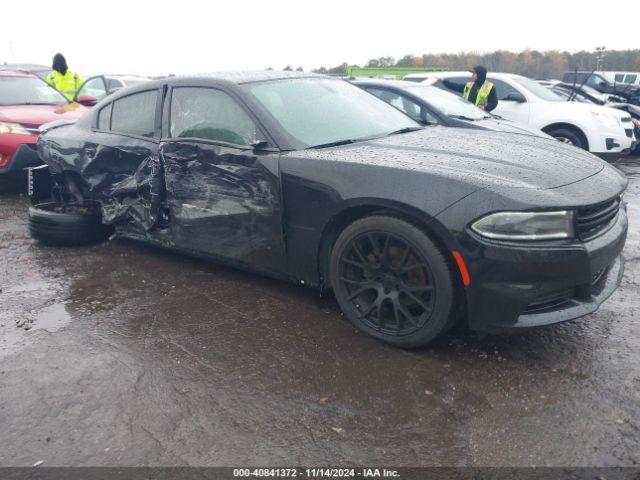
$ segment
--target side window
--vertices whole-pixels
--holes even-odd
[[[586,84],[593,87],[599,87],[602,82],[605,81],[603,77],[592,75],[588,79]]]
[[[86,80],[76,94],[78,99],[82,96],[89,96],[99,100],[103,99],[107,94],[104,83],[101,77],[96,77]]]
[[[420,107],[409,99],[395,92],[381,88],[370,88],[369,91],[376,96],[381,99],[399,109],[416,120],[420,118]]]
[[[386,89],[380,88],[369,88],[366,90],[379,98],[399,109],[414,119],[420,122],[425,122],[431,125],[438,124],[438,120],[420,105],[416,103],[408,97]]]
[[[107,78],[106,81],[107,85],[107,89],[112,93],[118,90],[123,88],[124,86],[120,80],[112,78]]]
[[[100,109],[98,116],[98,129],[103,130],[110,130],[111,123],[111,119],[112,103]]]
[[[638,76],[637,74],[627,74],[624,80],[625,83],[635,83]]]
[[[624,81],[624,74],[616,74],[615,77],[615,81],[619,83]]]
[[[154,138],[157,95],[157,90],[152,90],[133,94],[119,99],[113,102],[113,109],[111,115],[111,130],[116,132]]]
[[[447,81],[448,80],[457,84],[464,85],[471,80],[471,76],[465,76],[463,77],[447,77]],[[448,89],[443,83],[435,83],[434,86],[438,87],[446,91],[454,94],[460,96],[464,93],[457,91]]]
[[[401,98],[401,105],[399,108],[405,113],[411,117],[416,120],[422,120],[421,111],[421,106],[409,98],[402,95]]]
[[[496,89],[496,94],[499,101],[504,99],[511,93],[519,93],[519,91],[507,83],[501,80],[497,79],[489,79],[490,82],[493,83]]]
[[[258,130],[254,122],[249,116],[231,96],[224,92],[216,89],[203,87],[178,87],[173,89],[171,101],[170,132],[170,137],[195,138],[248,146],[259,138]]]

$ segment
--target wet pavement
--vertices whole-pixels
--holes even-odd
[[[425,350],[408,352],[389,347],[357,331],[341,315],[333,299],[319,299],[315,291],[120,241],[82,248],[52,248],[39,245],[29,237],[26,224],[27,197],[16,195],[0,195],[0,465],[129,465],[345,465],[358,464],[403,466],[638,465],[640,456],[640,159],[629,159],[617,165],[630,176],[627,200],[631,227],[624,254],[627,262],[623,284],[595,315],[566,324],[512,336],[492,336],[481,338],[459,329]]]

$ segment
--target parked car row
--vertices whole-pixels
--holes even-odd
[[[626,112],[603,106],[570,102],[539,83],[519,75],[499,73],[489,73],[487,79],[495,85],[499,101],[498,106],[492,113],[509,120],[542,131],[559,140],[586,150],[605,159],[615,159],[631,152],[637,145],[637,139],[634,134],[634,127],[631,116]],[[446,90],[444,85],[436,82],[437,77],[442,77],[460,83],[470,82],[471,74],[467,72],[439,72],[437,73],[419,73],[407,75],[406,80],[430,84]]]
[[[43,125],[36,152],[46,165],[31,171],[35,203],[28,212],[31,236],[45,243],[68,245],[102,241],[112,234],[332,292],[346,317],[364,332],[396,346],[417,347],[428,343],[459,322],[483,332],[516,331],[565,321],[591,313],[616,289],[624,272],[620,256],[627,234],[627,213],[622,197],[628,181],[618,170],[587,152],[511,122],[491,117],[454,96],[428,85],[405,82],[358,82],[357,86],[337,78],[293,72],[256,72],[157,80],[109,94],[76,123]],[[528,109],[526,124],[544,128],[544,104],[564,104],[569,119],[585,111],[589,146],[598,152],[601,140],[617,134],[623,113],[603,107],[556,101],[549,90],[519,77],[499,77],[502,98]]]

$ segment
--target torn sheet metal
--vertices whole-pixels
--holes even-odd
[[[166,190],[166,203],[169,213],[169,229],[174,243],[186,248],[260,265],[264,268],[282,267],[284,256],[280,183],[278,175],[278,154],[257,155],[252,150],[243,150],[205,143],[172,141],[161,145],[160,153],[164,169]]]
[[[278,171],[279,153],[257,153],[249,149],[240,149],[191,140],[173,140],[159,144],[131,138],[97,133],[80,148],[61,147],[63,143],[43,137],[38,145],[54,175],[73,179],[84,199],[98,201],[102,207],[103,223],[114,225],[118,234],[167,246],[250,264],[264,270],[282,270],[286,263],[283,232],[281,190]]]
[[[104,223],[116,226],[118,230],[144,235],[158,223],[164,187],[163,170],[157,150],[157,143],[123,137],[108,136],[103,134],[94,134],[92,139],[77,148],[64,147],[58,142],[42,136],[38,144],[39,153],[49,166],[52,174],[65,181],[72,182],[80,191],[85,200],[94,200],[100,202]],[[113,144],[114,137],[120,140],[121,144]],[[111,142],[104,142],[105,138]]]

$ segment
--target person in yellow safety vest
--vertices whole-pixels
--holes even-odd
[[[76,73],[69,70],[65,58],[62,54],[58,53],[53,57],[53,62],[52,66],[53,72],[47,76],[47,83],[59,91],[70,100],[74,99],[75,95],[83,83],[82,78]]]
[[[472,71],[472,77],[471,81],[464,84],[460,84],[446,79],[438,78],[438,81],[443,83],[448,89],[463,93],[463,98],[469,101],[479,107],[487,111],[492,111],[497,107],[498,103],[497,95],[495,86],[491,82],[486,81],[487,69],[482,66],[475,66]]]

